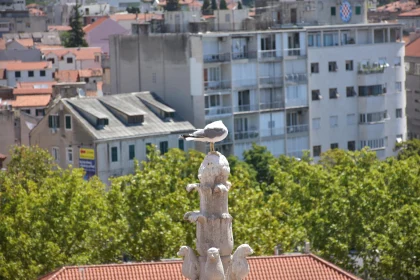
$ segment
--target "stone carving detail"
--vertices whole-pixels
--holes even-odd
[[[200,210],[188,212],[184,215],[184,219],[196,224],[196,248],[199,255],[198,259],[199,273],[198,277],[190,270],[195,259],[190,255],[194,253],[190,247],[182,246],[178,254],[185,257],[182,272],[186,278],[194,280],[198,279],[203,280],[220,280],[231,279],[239,280],[244,278],[249,272],[249,267],[245,257],[253,252],[251,248],[246,244],[239,246],[232,258],[231,254],[233,250],[232,218],[228,211],[228,194],[231,184],[228,180],[230,173],[230,168],[226,157],[219,153],[214,152],[207,155],[201,164],[198,173],[199,183],[190,184],[185,188],[189,192],[196,189],[199,193],[200,199]],[[188,254],[182,252],[187,250],[182,248],[189,248]]]
[[[182,246],[178,252],[178,256],[184,257],[184,260],[182,268],[182,274],[189,279],[194,280],[198,280],[199,278],[199,265],[197,257],[194,252],[190,247],[186,246]]]

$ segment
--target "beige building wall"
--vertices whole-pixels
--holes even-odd
[[[9,152],[12,146],[17,143],[18,139],[17,137],[18,127],[19,127],[15,119],[15,114],[13,110],[5,109],[0,109],[0,153],[6,155],[7,157],[6,161],[3,163],[7,164],[10,160]]]

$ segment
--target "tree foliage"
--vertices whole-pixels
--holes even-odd
[[[226,0],[220,0],[220,5],[219,3],[220,10],[226,10],[228,9],[227,5]]]
[[[178,11],[179,9],[179,0],[167,0],[165,8],[166,11]]]
[[[132,7],[130,6],[126,8],[126,11],[129,13],[136,14],[140,13],[140,11],[139,7]]]
[[[408,147],[415,146],[415,141],[403,144],[399,159],[391,158],[384,161],[377,160],[375,153],[365,150],[349,152],[336,149],[325,153],[317,165],[306,155],[300,160],[284,156],[275,159],[264,147],[255,145],[244,153],[244,161],[229,156],[232,187],[229,193],[230,212],[233,217],[234,244],[249,243],[258,255],[271,255],[275,246],[280,244],[284,252],[298,251],[305,241],[311,242],[313,252],[364,278],[377,279],[418,279],[420,275],[420,159],[416,148],[411,154]],[[195,226],[183,220],[184,213],[200,208],[197,192],[187,193],[184,188],[188,183],[197,182],[197,172],[204,155],[195,151],[184,152],[174,148],[162,156],[154,149],[149,149],[147,162],[136,163],[134,174],[114,178],[107,188],[96,177],[84,182],[82,170],[70,168],[63,170],[56,166],[47,151],[34,147],[16,147],[12,152],[12,159],[6,172],[0,172],[0,279],[32,279],[63,265],[114,263],[129,259],[133,261],[149,261],[175,257],[180,245],[194,246]]]
[[[211,8],[214,13],[215,10],[219,10],[218,9],[217,1],[215,0],[211,0]]]
[[[237,9],[239,10],[243,9],[242,3],[240,0],[238,3]]]
[[[203,3],[201,10],[202,10],[202,14],[205,15],[211,15],[213,12],[211,7],[210,0],[204,0]]]
[[[77,47],[87,47],[88,45],[84,38],[85,34],[84,29],[83,31],[82,15],[79,10],[81,6],[80,4],[76,4],[73,8],[72,14],[70,18],[70,22],[69,26],[71,27],[71,30],[64,33],[61,37],[62,42],[63,44],[66,48]]]

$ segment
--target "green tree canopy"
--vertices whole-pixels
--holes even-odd
[[[226,10],[228,9],[227,5],[226,0],[220,0],[220,5],[219,3],[220,10]]]
[[[213,12],[210,4],[210,0],[205,0],[203,1],[202,10],[202,14],[205,15],[211,15]]]
[[[88,45],[84,38],[85,34],[84,30],[83,29],[82,16],[79,10],[81,6],[80,4],[76,4],[73,8],[72,14],[70,18],[70,22],[69,26],[71,27],[71,30],[64,33],[61,37],[62,42],[64,46],[68,48],[75,47],[87,47]]]
[[[214,12],[215,10],[219,10],[218,9],[217,1],[215,0],[211,0],[211,8],[213,11]]]
[[[242,3],[240,0],[238,3],[237,9],[239,10],[243,9]]]
[[[168,11],[178,11],[179,9],[179,0],[167,0],[166,3],[165,10]]]

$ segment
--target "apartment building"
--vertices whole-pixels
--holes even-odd
[[[155,92],[197,128],[217,119],[222,120],[230,130],[230,135],[217,147],[220,151],[240,157],[255,142],[266,147],[276,156],[283,154],[300,157],[304,150],[309,150],[316,159],[323,152],[333,147],[353,150],[368,146],[375,150],[380,158],[394,155],[394,142],[406,139],[405,97],[403,60],[404,56],[404,44],[402,40],[402,26],[398,24],[367,24],[365,1],[353,2],[344,1],[339,7],[335,1],[324,1],[322,15],[328,10],[328,21],[343,23],[335,25],[291,25],[260,31],[229,31],[194,33],[151,33],[145,30],[134,36],[114,36],[110,38],[111,88],[112,93],[148,90]],[[290,19],[284,17],[284,22],[290,23]]]
[[[59,48],[55,47],[51,48],[47,47],[45,48],[41,48],[41,51],[44,56],[44,59],[51,62],[54,70],[79,70],[86,69],[101,68],[101,48],[95,47],[68,48],[61,47]]]
[[[54,81],[53,73],[54,71],[50,62],[48,61],[41,61],[39,62],[27,62],[7,63],[5,70],[5,76],[7,80],[7,85],[10,87],[15,87],[16,83],[21,82],[49,82]]]
[[[47,16],[42,16],[32,15],[26,10],[19,11],[19,10],[8,10],[4,11],[0,11],[0,35],[7,33],[24,33],[39,32],[43,32],[47,31]]]
[[[420,97],[420,38],[418,38],[406,45],[405,56],[406,84],[407,104],[407,113],[408,117],[407,121],[408,129],[408,135],[411,139],[415,138],[420,139],[420,107],[419,103]]]
[[[69,165],[82,168],[86,171],[86,178],[97,175],[103,182],[108,183],[108,178],[112,176],[120,176],[134,172],[134,158],[141,162],[146,159],[147,147],[153,143],[163,155],[170,148],[178,148],[187,150],[194,147],[194,143],[179,139],[180,134],[192,132],[194,128],[189,122],[185,121],[178,116],[177,112],[163,103],[160,99],[148,92],[138,92],[111,96],[90,98],[86,97],[62,98],[49,109],[46,115],[30,133],[30,143],[49,150],[55,160],[61,167],[65,168]]]

